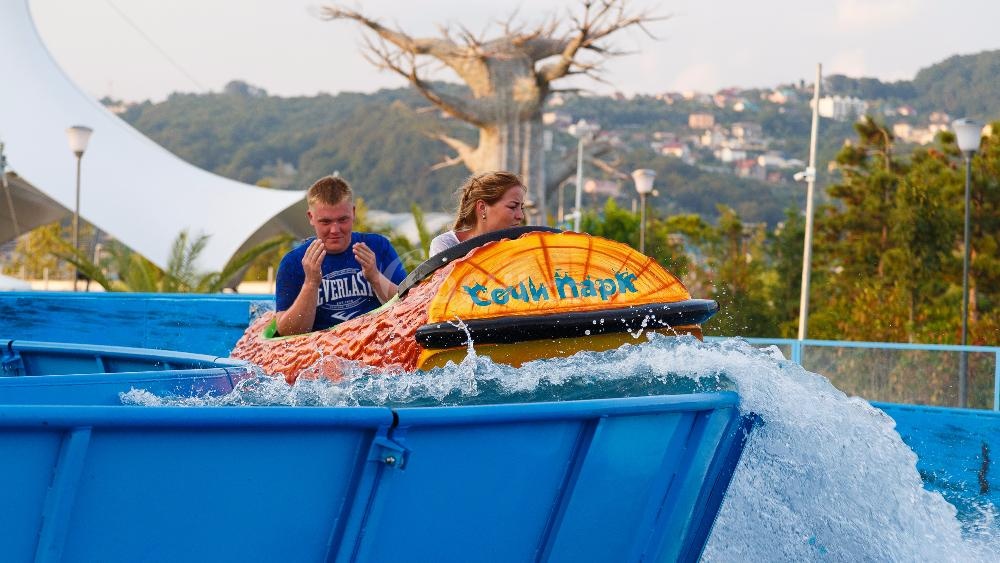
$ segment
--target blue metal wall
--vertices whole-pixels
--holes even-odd
[[[896,429],[904,441],[918,456],[917,467],[928,489],[940,491],[953,504],[991,502],[995,506],[1000,507],[1000,414],[989,411],[880,403],[873,403],[896,421]]]
[[[0,464],[0,552],[10,561],[452,561],[698,561],[752,423],[738,414],[736,393],[722,393],[468,407],[407,408],[211,407],[199,408],[80,405],[57,404],[61,397],[76,396],[74,375],[13,377],[34,388],[36,405],[5,404],[0,392],[0,458],[17,462]]]
[[[225,357],[242,334],[253,315],[273,307],[272,297],[263,295],[93,294],[34,292],[0,292],[0,339],[7,338],[130,346],[191,352]],[[878,403],[879,407],[895,420],[900,435],[919,457],[918,467],[929,487],[944,492],[951,502],[988,497],[1000,507],[1000,416],[983,411]],[[920,349],[921,345],[844,342],[806,341],[809,345]],[[792,359],[801,360],[802,342],[777,339],[750,339],[753,344],[774,344],[791,349]],[[994,381],[997,397],[992,407],[1000,409],[1000,380]],[[932,346],[927,349],[957,349],[961,347]]]
[[[227,356],[256,314],[273,308],[273,297],[265,295],[214,294],[208,295],[117,293],[22,292],[0,292],[0,338],[85,344],[97,344],[182,351],[217,356]]]

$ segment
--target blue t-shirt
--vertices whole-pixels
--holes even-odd
[[[317,312],[312,330],[322,330],[378,308],[381,303],[354,256],[352,248],[355,243],[363,242],[374,252],[378,269],[394,283],[398,284],[405,279],[406,273],[396,252],[386,237],[377,234],[353,232],[351,236],[351,244],[345,251],[338,254],[326,254],[322,264],[322,278],[318,293]],[[304,282],[304,272],[301,262],[307,248],[314,238],[310,238],[284,256],[279,266],[276,278],[276,310],[280,312],[290,308],[299,294]]]

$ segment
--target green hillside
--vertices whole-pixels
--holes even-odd
[[[429,136],[437,131],[475,142],[476,130],[453,119],[447,119],[409,88],[387,89],[370,94],[352,93],[284,98],[236,80],[218,94],[174,94],[161,103],[131,104],[121,117],[161,145],[194,165],[234,179],[277,188],[305,188],[314,178],[337,171],[350,180],[373,208],[407,212],[414,201],[427,211],[452,210],[453,192],[468,172],[460,166],[431,170],[449,154],[449,149]],[[657,169],[659,196],[651,203],[665,213],[694,212],[713,220],[721,203],[735,209],[744,221],[775,223],[784,220],[784,210],[803,205],[803,185],[791,181],[792,169],[766,181],[727,173],[712,151],[699,146],[696,138],[702,131],[687,128],[690,113],[709,112],[722,127],[743,121],[759,124],[767,142],[766,149],[791,159],[808,160],[811,87],[802,84],[783,87],[797,96],[787,104],[768,101],[768,90],[735,90],[730,94],[745,102],[745,109],[707,100],[638,96],[631,98],[567,95],[549,109],[577,119],[584,118],[598,123],[618,140],[615,157],[619,169],[626,172],[638,166]],[[916,123],[934,110],[988,120],[1000,115],[1000,51],[953,57],[921,70],[913,81],[882,82],[874,78],[826,77],[824,92],[867,99],[877,120],[885,122],[890,109],[904,103],[919,110],[916,116],[894,118]],[[854,137],[852,122],[822,119],[817,167],[821,198],[824,187],[838,180],[826,170],[845,141]],[[653,152],[650,144],[665,133],[686,141],[695,153],[694,166]],[[556,127],[555,147],[546,160],[551,164],[574,157],[576,140]],[[588,176],[603,176],[598,170],[587,170]],[[458,91],[458,85],[437,85]]]
[[[345,93],[312,97],[280,98],[241,82],[232,82],[223,93],[172,95],[162,103],[144,103],[131,106],[121,117],[155,141],[194,165],[240,181],[281,188],[304,188],[316,177],[336,171],[353,182],[371,207],[406,212],[414,201],[426,210],[452,210],[454,192],[468,172],[459,165],[434,171],[430,169],[448,155],[447,147],[427,135],[440,130],[474,143],[476,131],[455,120],[445,119],[408,88],[384,90],[371,94]],[[637,167],[652,167],[660,172],[661,195],[652,203],[671,210],[715,216],[720,202],[736,208],[749,221],[779,222],[783,209],[794,203],[796,186],[776,187],[763,182],[707,172],[667,157],[656,157],[641,140],[620,148],[624,171]],[[686,126],[688,108],[673,108],[649,97],[625,102],[603,97],[571,98],[565,109],[580,117],[599,118],[606,129],[647,133]],[[561,133],[549,161],[574,158],[575,139]],[[588,170],[588,175],[601,175],[597,170]],[[808,124],[799,132],[808,136]]]

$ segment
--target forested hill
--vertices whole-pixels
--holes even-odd
[[[291,98],[273,97],[260,89],[235,80],[222,93],[198,94],[172,94],[165,102],[131,105],[120,116],[152,139],[192,164],[237,180],[280,188],[304,188],[317,177],[336,171],[350,180],[372,208],[407,212],[413,202],[430,211],[450,211],[454,206],[454,192],[469,172],[460,166],[431,170],[449,155],[449,148],[431,136],[438,131],[475,143],[476,131],[465,124],[443,116],[409,88],[383,90],[370,94],[347,93]],[[632,165],[658,168],[662,179],[675,181],[654,203],[676,212],[693,212],[714,218],[719,203],[734,207],[747,221],[779,222],[786,207],[795,203],[790,194],[795,186],[778,187],[758,181],[709,172],[651,152],[645,142],[631,142],[621,148],[619,156]],[[579,117],[598,118],[604,127],[650,136],[653,131],[686,122],[689,108],[672,108],[650,96],[629,101],[598,97],[570,99],[564,110]],[[561,132],[549,160],[574,158],[575,140]],[[590,203],[599,206],[604,202],[590,199]],[[808,134],[808,123],[799,133]]]
[[[1000,117],[1000,51],[987,51],[974,55],[954,56],[940,63],[919,71],[913,82],[916,91],[920,93],[919,100],[920,106],[927,108],[939,108],[956,117],[970,117],[986,121],[994,120]]]
[[[388,89],[369,94],[352,93],[284,98],[236,80],[217,94],[174,94],[161,103],[146,102],[127,106],[120,116],[155,141],[194,165],[240,181],[281,188],[306,188],[313,179],[337,171],[350,180],[373,208],[407,212],[413,202],[428,211],[450,211],[453,207],[453,193],[467,173],[461,165],[432,170],[452,152],[432,136],[438,131],[475,143],[476,131],[463,123],[445,117],[409,88]],[[771,90],[728,90],[691,99],[672,94],[625,99],[597,96],[564,96],[547,109],[565,119],[592,119],[619,141],[616,158],[622,171],[641,166],[658,170],[658,195],[651,204],[667,213],[691,212],[714,219],[719,203],[734,208],[745,221],[774,223],[783,219],[785,210],[803,202],[802,185],[792,182],[793,167],[742,174],[736,161],[720,161],[719,148],[702,146],[702,129],[690,128],[689,116],[707,112],[728,132],[736,124],[759,125],[764,141],[761,150],[743,155],[747,162],[768,151],[788,160],[807,161],[811,88],[802,83],[773,90],[793,93],[789,102],[771,102]],[[921,70],[913,81],[883,82],[873,78],[826,77],[825,93],[862,97],[881,121],[907,120],[916,127],[933,112],[947,111],[952,117],[969,116],[988,121],[1000,117],[1000,51],[953,57]],[[851,121],[822,120],[818,167],[820,187],[832,181],[825,168],[846,140],[855,138]],[[556,149],[546,157],[549,163],[574,157],[575,142],[562,123],[554,125]],[[656,153],[672,142],[685,144],[692,152],[686,160]],[[892,111],[902,104],[915,107],[918,113],[904,118]],[[598,170],[588,170],[587,176],[603,177]],[[438,88],[461,89],[455,85],[437,84]]]
[[[873,78],[851,78],[841,75],[830,76],[827,82],[833,93],[857,97],[868,100],[890,100],[909,103],[922,113],[942,111],[954,117],[969,117],[988,122],[1000,118],[1000,49],[968,55],[956,55],[920,70],[912,81],[883,82]]]

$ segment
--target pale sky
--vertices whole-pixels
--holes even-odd
[[[824,64],[824,72],[876,77],[884,80],[911,79],[919,69],[956,54],[969,54],[1000,48],[995,26],[1000,19],[1000,0],[803,0],[635,0],[630,4],[672,17],[650,27],[658,39],[651,39],[635,29],[615,36],[614,46],[635,53],[608,62],[605,78],[627,94],[693,90],[713,91],[726,86],[763,87],[804,79],[811,82],[817,62]],[[322,22],[315,14],[325,2],[289,0],[29,0],[40,32],[59,64],[82,89],[96,97],[107,95],[128,101],[163,100],[170,92],[215,92],[236,78],[285,97],[404,86],[403,78],[374,68],[361,56],[361,26],[349,21]],[[476,32],[518,10],[520,21],[537,24],[548,14],[562,14],[580,4],[576,1],[540,0],[357,0],[344,4],[414,36],[436,36],[438,24],[459,23]],[[588,81],[585,85],[595,92],[610,93],[611,87]]]

